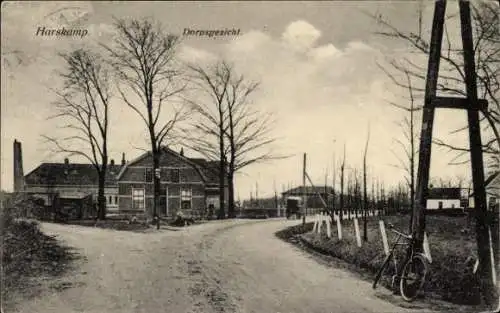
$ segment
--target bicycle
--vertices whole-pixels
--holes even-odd
[[[391,283],[391,289],[395,292],[397,292],[396,285],[399,280],[399,292],[405,301],[411,302],[417,297],[425,282],[429,269],[429,262],[427,258],[423,253],[415,252],[416,240],[414,236],[405,234],[394,229],[393,224],[388,224],[388,228],[398,236],[393,243],[389,254],[387,255],[378,272],[373,283],[373,289],[375,289],[382,275],[390,266],[391,258],[394,265]],[[406,251],[406,257],[402,263],[404,265],[399,269],[395,253],[398,246],[407,246]],[[399,239],[404,238],[406,242],[401,243]]]

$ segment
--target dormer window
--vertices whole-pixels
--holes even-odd
[[[169,177],[171,182],[175,183],[179,183],[180,179],[180,173],[179,169],[171,169],[170,172],[170,177]]]
[[[146,168],[145,171],[145,182],[153,182],[153,169],[151,168]]]

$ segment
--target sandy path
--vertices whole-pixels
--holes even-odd
[[[283,220],[265,221],[245,221],[239,220],[208,223],[191,227],[181,231],[160,230],[149,233],[136,233],[43,223],[42,229],[47,233],[56,234],[68,244],[79,249],[88,259],[77,270],[63,279],[75,286],[59,292],[47,292],[41,297],[20,303],[17,312],[38,313],[59,312],[69,313],[76,312],[103,313],[108,312],[180,313],[241,312],[271,313],[316,312],[407,312],[406,310],[376,297],[369,284],[340,269],[333,269],[320,264],[297,249],[275,237],[274,232],[282,228],[300,222]]]

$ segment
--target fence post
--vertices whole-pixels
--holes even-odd
[[[423,245],[423,250],[425,255],[428,259],[430,263],[432,263],[432,259],[430,251],[430,247],[428,239],[426,232],[424,232]]]
[[[331,223],[332,221],[331,216],[327,216],[326,218],[327,228],[327,237],[330,238],[331,238]]]
[[[354,222],[355,232],[357,244],[358,247],[361,247],[361,239],[359,227],[358,220],[357,218],[354,218]]]
[[[319,221],[317,231],[318,234],[321,234],[321,230],[323,222],[323,215],[322,212],[319,216]]]
[[[314,218],[313,233],[316,232],[318,225],[318,215],[315,215]]]
[[[342,240],[342,226],[340,220],[339,216],[338,218],[337,216],[336,220],[338,235],[339,240]]]
[[[382,237],[384,251],[387,256],[389,253],[389,248],[388,244],[387,235],[385,229],[385,225],[383,220],[379,220],[379,224]]]

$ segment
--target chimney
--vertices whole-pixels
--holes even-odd
[[[21,143],[16,140],[14,140],[13,148],[14,152],[14,192],[18,192],[23,190],[24,188],[24,176],[23,167],[22,150]]]
[[[115,165],[115,163],[114,159],[111,159],[110,161],[110,165],[113,166]]]
[[[126,163],[125,156],[125,153],[122,153],[122,157],[121,164],[123,167]]]
[[[184,156],[184,152],[183,147],[181,147],[180,154],[182,156]]]
[[[64,164],[68,165],[69,163],[69,159],[67,158],[64,159]]]

